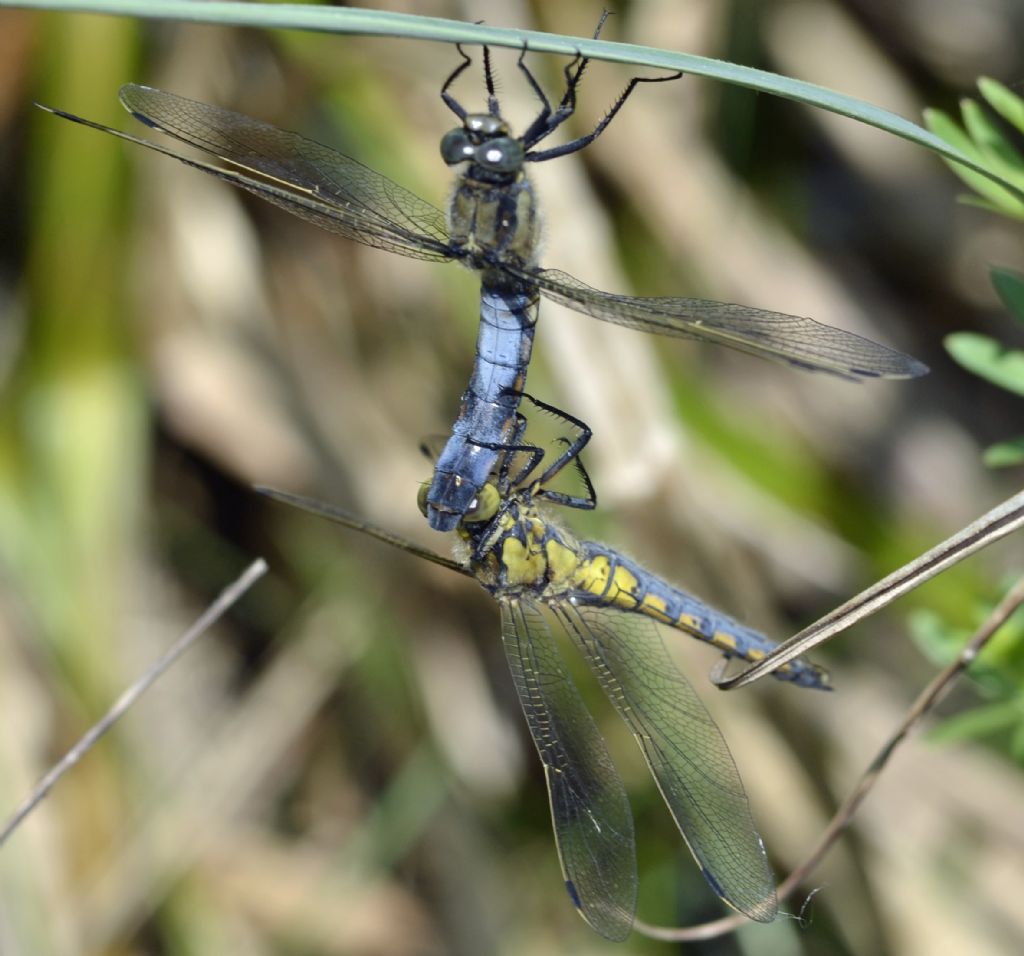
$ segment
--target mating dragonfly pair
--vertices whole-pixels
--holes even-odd
[[[736,768],[718,728],[663,648],[655,621],[716,645],[725,655],[755,662],[771,651],[773,643],[679,590],[610,548],[578,539],[542,514],[541,503],[593,508],[597,500],[578,456],[591,434],[581,421],[530,399],[570,424],[576,433],[552,462],[526,440],[526,419],[520,410],[540,295],[597,318],[648,332],[698,339],[848,379],[914,377],[927,369],[909,356],[807,318],[696,299],[631,297],[598,291],[569,275],[537,264],[540,212],[525,166],[578,151],[599,136],[643,78],[633,78],[594,131],[558,147],[536,148],[571,116],[587,59],[577,56],[565,69],[566,91],[553,107],[520,55],[517,65],[541,103],[540,114],[518,138],[500,115],[488,52],[484,49],[488,112],[468,113],[449,91],[471,62],[467,55],[442,86],[441,97],[462,123],[441,140],[442,158],[459,172],[448,215],[361,163],[318,143],[230,111],[131,83],[120,90],[121,102],[139,121],[229,163],[222,167],[62,111],[50,112],[160,152],[257,195],[321,227],[372,246],[422,259],[460,262],[481,274],[480,324],[474,370],[451,433],[419,502],[432,528],[459,533],[470,556],[461,564],[387,533],[332,507],[280,492],[271,494],[476,579],[499,602],[502,638],[522,708],[545,769],[558,851],[570,896],[584,919],[607,939],[623,939],[634,922],[637,882],[633,825],[626,795],[606,748],[560,658],[546,616],[569,634],[640,745],[666,802],[709,884],[726,903],[756,920],[769,921],[777,912],[773,879]],[[828,687],[825,673],[797,660],[777,671],[775,676],[806,687]],[[553,491],[551,483],[571,463],[584,481],[582,496]]]

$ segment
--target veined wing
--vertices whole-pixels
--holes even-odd
[[[561,603],[555,612],[580,648],[613,705],[633,732],[675,821],[709,884],[724,901],[753,920],[769,922],[778,914],[775,887],[762,842],[756,830],[739,774],[722,734],[697,695],[669,657],[652,620],[599,607],[579,607]]]
[[[121,88],[120,99],[125,108],[143,123],[237,167],[232,171],[186,158],[150,142],[103,127],[107,131],[176,158],[234,184],[328,230],[369,245],[422,259],[443,260],[450,258],[445,217],[441,211],[379,173],[349,157],[309,139],[237,113],[148,87],[129,83]]]
[[[616,941],[626,938],[633,925],[637,895],[637,876],[633,822],[627,795],[597,728],[565,668],[539,606],[519,600],[501,600],[502,639],[519,700],[544,767],[556,843],[563,872],[571,898],[585,921],[604,937]]]
[[[914,358],[852,333],[805,318],[748,307],[699,299],[630,297],[600,291],[561,271],[547,269],[523,273],[523,278],[535,282],[546,297],[579,312],[620,325],[648,332],[707,341],[807,369],[829,373],[848,380],[867,378],[911,378],[925,374],[929,369]]]

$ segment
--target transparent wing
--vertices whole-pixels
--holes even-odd
[[[442,261],[450,257],[444,213],[381,174],[347,156],[297,134],[279,129],[238,113],[141,85],[127,84],[120,91],[121,104],[141,122],[238,167],[239,172],[189,160],[149,142],[113,132],[209,172],[326,229],[363,243],[418,258]]]
[[[546,297],[575,310],[602,320],[652,333],[703,340],[810,370],[825,372],[850,380],[866,378],[910,378],[925,374],[929,369],[914,358],[849,332],[821,324],[811,319],[736,305],[697,299],[673,298],[642,298],[611,294],[595,289],[566,273],[556,270],[537,270],[523,273],[523,278],[535,283]]]
[[[633,926],[637,894],[637,875],[632,815],[625,790],[597,728],[565,668],[540,609],[534,604],[508,600],[501,601],[502,637],[514,684],[542,763],[549,794],[554,833],[563,872],[571,898],[586,922],[602,936],[617,941],[625,938]]]
[[[740,776],[721,732],[690,685],[668,655],[653,622],[641,617],[598,607],[577,607],[566,604],[556,607],[556,613],[582,651],[605,692],[635,736],[674,819],[710,886],[725,902],[752,919],[767,923],[777,915],[775,884],[761,839],[756,831]]]

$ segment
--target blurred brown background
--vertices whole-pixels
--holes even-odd
[[[540,769],[525,732],[499,646],[497,610],[481,590],[445,571],[258,498],[252,482],[316,494],[443,552],[414,505],[428,469],[417,442],[447,429],[469,372],[477,319],[477,281],[459,268],[416,262],[337,239],[180,165],[32,109],[35,99],[144,135],[116,101],[122,82],[137,81],[238,110],[333,145],[442,206],[449,182],[436,145],[453,120],[436,93],[458,58],[450,46],[401,40],[301,35],[6,11],[0,14],[0,816],[255,553],[267,556],[273,572],[71,775],[0,854],[0,954],[528,954],[612,951],[575,916],[562,889]],[[854,386],[695,344],[658,341],[543,304],[529,391],[584,418],[596,432],[588,457],[602,509],[567,519],[767,633],[783,638],[1012,493],[1019,475],[983,469],[980,448],[1019,432],[1020,402],[966,374],[944,356],[942,336],[963,328],[1015,335],[988,286],[987,268],[1024,260],[1020,228],[955,202],[961,187],[932,154],[850,121],[693,77],[640,89],[603,137],[579,155],[533,168],[548,218],[545,262],[609,291],[705,296],[814,317],[907,350],[933,366],[926,380]],[[1024,779],[999,738],[942,746],[917,737],[906,746],[849,834],[806,890],[820,888],[803,915],[685,950],[694,953],[1020,953],[1024,936]],[[909,638],[909,611],[926,607],[949,628],[969,628],[1019,564],[1020,542],[1011,539],[834,642],[821,654],[839,689],[824,696],[770,682],[722,696],[704,680],[715,655],[668,637],[732,745],[777,873],[794,866],[934,666]],[[927,104],[952,109],[984,73],[1020,89],[1022,8],[1012,2],[649,2],[620,3],[605,37],[728,59],[821,83],[917,119]],[[589,684],[585,690],[632,793],[640,845],[642,917],[686,924],[719,914],[618,719]],[[466,3],[391,4],[388,8],[587,37],[600,11],[592,4]],[[571,130],[589,130],[629,78],[629,69],[594,62]],[[518,129],[537,109],[507,50],[496,52],[503,108]],[[984,702],[984,688],[963,684],[942,709],[953,714]],[[478,70],[455,90],[470,109],[484,104]],[[563,60],[537,55],[532,65],[556,92]],[[633,936],[618,953],[666,952],[668,947]]]

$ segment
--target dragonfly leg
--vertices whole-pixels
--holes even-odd
[[[523,135],[522,140],[525,147],[529,149],[556,129],[574,113],[576,106],[576,92],[583,74],[590,60],[579,53],[563,68],[566,86],[561,100],[556,110],[552,111],[549,101],[535,78],[525,63],[526,46],[525,44],[517,64],[527,78],[531,86],[543,104],[543,109]],[[604,9],[593,35],[597,39],[605,22],[611,12]]]
[[[530,457],[526,467],[531,469],[536,466],[535,447],[522,441],[528,424],[526,417],[517,411],[515,415],[515,424],[513,433],[508,446],[509,449],[520,448],[530,448]],[[522,468],[513,480],[509,478],[514,455],[510,453],[502,456],[497,475],[497,487],[502,490],[511,488],[520,481],[524,473]]]
[[[527,44],[525,40],[517,62],[517,67],[525,76],[531,88],[542,104],[541,111],[522,136],[524,146],[528,149],[551,131],[548,125],[552,112],[551,104],[539,83],[524,61],[527,51]],[[581,57],[577,54],[569,66],[578,62]]]
[[[591,428],[580,419],[563,410],[542,401],[527,393],[523,392],[519,398],[527,400],[538,410],[549,414],[576,428],[577,436],[571,441],[562,437],[566,449],[544,472],[540,478],[540,483],[544,484],[558,473],[571,461],[577,458],[582,450],[588,443],[593,433]]]
[[[485,84],[488,95],[488,110],[489,114],[495,117],[500,117],[500,107],[497,96],[493,70],[489,46],[483,45],[483,53]]]
[[[537,152],[527,153],[526,161],[540,162],[566,155],[582,149],[591,143],[602,133],[625,103],[638,84],[643,83],[654,83],[672,81],[680,78],[684,75],[681,70],[667,76],[659,77],[633,77],[623,91],[592,132],[560,146]],[[572,102],[573,107],[575,102],[573,91]],[[559,111],[555,110],[555,118]],[[582,66],[577,72],[582,72]]]
[[[597,501],[596,492],[579,455],[592,437],[592,430],[585,422],[563,410],[542,401],[523,391],[519,397],[528,401],[538,410],[552,415],[573,426],[578,434],[572,439],[561,437],[557,440],[566,447],[544,471],[534,483],[535,495],[557,504],[587,510],[595,509]],[[543,487],[571,462],[585,490],[585,495],[572,495],[547,489]],[[522,482],[539,464],[539,460],[530,463],[528,468],[522,469],[512,485]]]
[[[504,458],[498,473],[498,488],[503,495],[508,489],[518,485],[539,466],[545,455],[544,448],[528,443],[488,442],[467,437],[466,442],[475,446],[504,453]],[[509,473],[513,456],[521,453],[526,454],[528,459],[518,470],[513,477],[509,479]]]
[[[594,510],[597,505],[597,495],[590,477],[579,455],[579,450],[582,445],[575,447],[578,442],[570,444],[567,438],[562,437],[558,440],[567,446],[566,450],[556,461],[552,467],[560,470],[571,461],[579,479],[585,489],[584,495],[573,495],[544,488],[543,484],[547,479],[551,468],[537,482],[538,487],[533,496],[557,504],[583,510]]]
[[[465,120],[467,113],[466,109],[450,94],[449,90],[455,81],[472,63],[472,59],[464,50],[461,44],[457,43],[456,48],[462,59],[462,63],[457,66],[444,82],[440,94],[443,101],[461,122]]]

